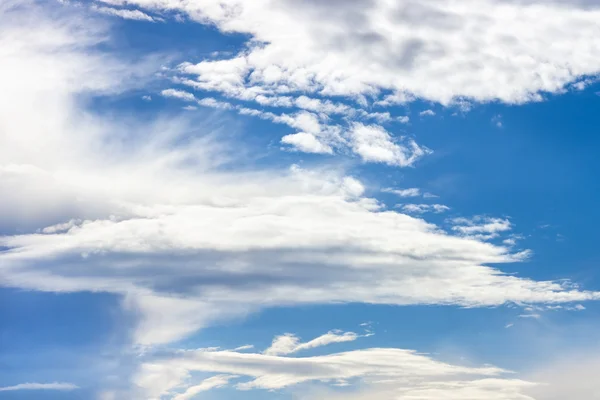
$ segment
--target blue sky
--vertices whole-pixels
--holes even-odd
[[[600,281],[596,241],[599,183],[597,117],[600,104],[600,10],[595,1],[399,1],[176,0],[23,1],[0,4],[0,64],[7,67],[0,77],[0,385],[0,399],[410,399],[555,400],[567,398],[595,399],[600,389],[594,378],[600,363],[598,328]]]

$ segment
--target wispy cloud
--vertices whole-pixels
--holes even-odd
[[[109,7],[97,6],[95,5],[91,7],[94,11],[105,14],[119,17],[125,19],[142,21],[155,22],[158,20],[163,20],[159,18],[156,19],[149,15],[139,10],[120,9]]]
[[[52,382],[54,383],[23,383],[11,386],[0,387],[0,391],[10,391],[33,390],[46,390],[69,391],[79,389],[77,385],[70,383]]]
[[[263,353],[269,355],[281,355],[290,354],[309,349],[328,345],[334,343],[350,342],[359,338],[360,336],[352,332],[331,331],[308,342],[301,343],[299,338],[292,334],[284,334],[273,339],[272,345]]]
[[[135,378],[136,384],[145,390],[146,396],[153,397],[168,393],[182,386],[192,372],[222,373],[195,386],[193,381],[186,384],[192,386],[182,394],[174,395],[174,399],[187,399],[188,394],[226,385],[232,378],[239,378],[233,387],[239,390],[270,390],[290,388],[301,383],[327,383],[334,387],[346,387],[345,392],[337,394],[333,390],[325,398],[359,395],[366,388],[372,398],[384,398],[425,395],[427,399],[468,398],[478,398],[510,400],[525,399],[523,390],[532,387],[533,383],[507,378],[508,371],[493,366],[469,367],[444,363],[416,351],[393,348],[370,348],[317,356],[299,358],[287,356],[297,344],[297,340],[286,340],[297,336],[290,334],[274,338],[273,344],[284,341],[291,346],[279,346],[280,351],[254,354],[208,349],[164,351],[148,357],[148,361],[142,365]],[[332,342],[331,332],[304,344],[319,342],[314,347]],[[336,341],[344,335],[335,335]],[[504,396],[495,396],[501,392]]]
[[[387,193],[391,193],[396,195],[400,197],[417,197],[421,195],[421,190],[418,188],[397,189],[391,188],[384,188],[381,192]]]
[[[450,210],[450,207],[444,205],[438,204],[404,204],[399,206],[404,212],[418,214],[422,214],[430,212],[437,213],[442,213]]]

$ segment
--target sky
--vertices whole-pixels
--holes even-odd
[[[135,400],[252,399],[337,400],[525,400],[600,399],[597,371],[600,366],[600,278],[597,239],[600,165],[597,161],[600,91],[600,5],[597,0],[62,0],[0,0],[0,399]]]

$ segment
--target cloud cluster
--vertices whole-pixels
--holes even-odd
[[[385,122],[393,120],[389,113],[369,113],[363,110],[358,110],[342,104],[336,104],[302,96],[294,100],[289,97],[279,98],[266,98],[260,95],[255,98],[262,105],[289,107],[295,106],[302,109],[292,114],[284,113],[278,114],[214,99],[208,96],[199,100],[192,93],[177,89],[166,89],[161,92],[162,96],[196,103],[202,106],[219,109],[236,110],[239,114],[253,116],[279,124],[284,124],[298,131],[281,137],[284,148],[307,153],[330,154],[337,152],[349,151],[359,157],[365,162],[372,162],[404,167],[412,165],[419,159],[432,151],[416,144],[414,140],[403,137],[395,138],[381,125],[366,125],[361,122],[353,122],[346,126],[332,124],[329,115],[341,113],[348,118]],[[402,124],[408,121],[401,119]]]
[[[570,83],[600,72],[597,24],[600,13],[594,2],[471,0],[461,2],[441,0],[416,1],[412,0],[393,1],[387,0],[321,1],[224,0],[182,1],[172,0],[123,0],[116,3],[139,5],[149,9],[182,11],[198,22],[213,24],[223,32],[237,32],[252,35],[249,49],[228,59],[202,61],[190,67],[205,89],[227,93],[236,97],[303,92],[328,96],[333,95],[376,97],[386,94],[388,101],[405,101],[415,97],[446,104],[465,98],[477,101],[500,101],[518,103],[540,99],[540,93],[561,91]]]
[[[600,71],[600,41],[597,34],[597,21],[600,17],[600,11],[586,2],[475,0],[462,1],[432,0],[277,1],[209,0],[183,2],[178,0],[109,0],[111,4],[136,6],[158,12],[180,12],[199,23],[212,25],[225,33],[242,33],[251,37],[245,47],[236,54],[181,64],[176,82],[194,89],[262,107],[281,108],[297,108],[315,113],[323,126],[319,131],[300,130],[282,135],[283,148],[301,152],[325,154],[353,154],[364,161],[399,166],[411,165],[428,152],[411,141],[404,143],[380,124],[393,122],[408,123],[409,116],[394,116],[387,112],[372,111],[374,107],[386,107],[419,99],[455,106],[464,111],[470,109],[471,103],[496,101],[519,103],[543,100],[544,94],[583,89]],[[205,105],[235,107],[228,103],[201,100]],[[367,130],[356,127],[355,123],[365,124],[378,123]],[[420,112],[420,117],[435,116],[433,109]],[[340,96],[352,99],[354,106],[339,101]]]

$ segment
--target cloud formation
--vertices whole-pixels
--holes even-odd
[[[207,325],[269,307],[356,302],[399,305],[426,304],[493,306],[510,302],[551,304],[599,299],[600,295],[563,282],[539,281],[503,273],[492,264],[519,262],[527,255],[476,237],[473,223],[449,232],[418,218],[388,210],[370,196],[362,183],[341,169],[297,166],[251,169],[243,165],[245,147],[220,132],[212,132],[191,115],[164,116],[134,121],[123,115],[89,111],[86,100],[97,94],[119,93],[150,77],[160,66],[150,62],[136,63],[104,53],[98,43],[106,38],[105,26],[78,14],[47,16],[41,12],[8,7],[0,15],[2,26],[0,63],[12,72],[0,76],[0,114],[0,192],[0,223],[11,231],[0,238],[0,282],[6,286],[56,292],[108,292],[123,297],[123,306],[140,318],[132,336],[135,344],[150,345],[176,341]],[[407,165],[419,147],[408,142],[412,155],[376,125],[353,124],[351,144],[364,159],[376,159],[395,165]],[[324,132],[309,110],[293,114],[265,115],[306,132]],[[240,61],[225,81],[236,82],[236,72],[247,64]],[[493,234],[486,222],[478,233]]]
[[[197,81],[203,88],[222,92],[237,97],[253,97],[259,94],[317,93],[321,95],[376,96],[388,93],[387,102],[401,102],[417,98],[448,104],[463,98],[481,102],[499,100],[510,104],[539,100],[543,93],[559,93],[569,84],[600,72],[597,24],[600,12],[593,2],[472,0],[457,2],[438,0],[418,1],[362,0],[339,2],[258,0],[250,2],[238,0],[209,0],[182,2],[174,0],[124,0],[117,2],[137,5],[150,9],[183,11],[199,23],[211,23],[224,32],[238,32],[251,35],[253,41],[248,49],[229,59],[201,61],[188,71],[197,75]]]
[[[334,386],[351,386],[353,390],[335,394],[335,389],[328,389],[327,396],[317,395],[309,390],[296,391],[296,397],[311,399],[324,398],[372,398],[383,399],[402,398],[435,400],[439,399],[460,398],[511,400],[532,400],[522,392],[535,384],[507,377],[511,372],[491,366],[478,367],[454,365],[438,361],[428,355],[409,350],[390,348],[372,348],[318,356],[300,357],[281,356],[292,353],[297,343],[293,334],[275,338],[272,345],[281,344],[279,352],[273,352],[273,345],[262,354],[208,349],[163,351],[148,356],[138,371],[135,380],[146,396],[155,397],[164,396],[175,399],[185,399],[186,393],[199,387],[208,388],[225,386],[231,379],[236,381],[231,385],[239,390],[294,390],[303,384],[314,388],[319,383]],[[227,374],[210,378],[199,385],[194,385],[192,376],[194,372]],[[321,345],[331,341],[332,337],[330,332],[304,344],[315,343]],[[340,342],[342,338],[357,337],[347,334],[336,336],[335,341]]]

